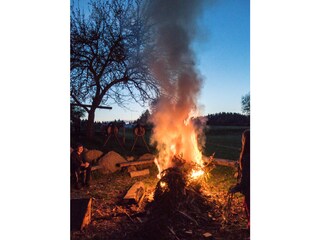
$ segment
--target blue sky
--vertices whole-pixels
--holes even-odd
[[[206,115],[211,113],[224,112],[241,112],[241,97],[250,91],[250,0],[217,0],[206,8],[198,20],[199,31],[192,45],[196,58],[197,67],[204,80],[203,87],[200,94],[199,103],[203,108],[202,114]],[[98,121],[110,121],[115,119],[134,120],[138,118],[145,109],[134,103],[128,106],[131,110],[127,110],[114,105],[112,110],[97,110],[95,120]],[[87,2],[87,0],[82,0],[82,2]]]
[[[203,30],[206,34],[203,39],[197,40],[194,44],[194,48],[197,58],[200,72],[204,77],[204,85],[201,92],[200,103],[205,106],[205,114],[220,112],[241,112],[241,97],[250,91],[250,0],[219,0],[206,9],[199,21],[203,26]]]

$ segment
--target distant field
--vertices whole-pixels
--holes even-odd
[[[249,128],[246,126],[216,126],[212,127],[207,127],[206,132],[206,142],[205,147],[203,153],[206,155],[210,155],[215,151],[215,157],[229,159],[234,160],[238,160],[241,148],[241,136],[243,131]]]
[[[205,131],[206,139],[206,143],[203,150],[204,155],[208,156],[215,152],[215,157],[229,159],[234,160],[238,160],[240,152],[241,144],[241,135],[244,130],[249,127],[243,126],[208,126]],[[132,147],[134,142],[134,137],[133,133],[131,129],[126,129],[125,134],[125,143],[124,148],[120,147],[120,146],[114,137],[111,137],[106,145],[103,148],[103,145],[105,138],[102,133],[96,133],[94,141],[88,143],[82,136],[79,141],[83,142],[85,146],[90,149],[97,149],[101,150],[105,152],[112,150],[116,151],[125,156],[130,155],[140,155],[147,152],[147,150],[141,138],[139,138],[133,151],[131,152]],[[151,152],[155,152],[155,148],[152,146],[150,146],[150,141],[151,130],[146,131],[145,139],[149,146]],[[123,130],[120,129],[118,136],[119,141],[123,143]],[[72,145],[77,141],[72,138]]]

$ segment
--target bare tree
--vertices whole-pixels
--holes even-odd
[[[148,101],[156,98],[159,94],[157,83],[150,72],[148,65],[148,58],[149,54],[144,53],[151,51],[150,35],[151,33],[147,18],[144,12],[144,7],[141,0],[92,0],[88,7],[90,13],[86,14],[78,8],[73,5],[71,7],[71,28],[70,43],[71,53],[70,76],[71,80],[70,89],[71,100],[79,104],[91,104],[90,108],[83,106],[88,115],[87,136],[89,139],[93,137],[93,126],[95,115],[95,111],[100,104],[116,103],[124,108],[128,102],[135,101],[141,105],[145,105]]]
[[[247,115],[250,115],[250,93],[245,94],[247,95],[242,96],[241,100],[242,108],[242,112]]]

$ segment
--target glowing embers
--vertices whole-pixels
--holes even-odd
[[[181,172],[182,171],[186,178],[187,182],[195,180],[201,180],[205,175],[206,171],[207,163],[201,160],[201,165],[198,164],[194,162],[188,162],[181,157],[175,155],[170,162],[171,162],[174,167],[170,167],[173,168],[179,168]],[[155,163],[158,168],[159,173],[157,176],[160,180],[165,174],[166,170],[162,170],[162,169],[157,158],[155,158]],[[160,182],[160,188],[161,186],[163,188],[167,186],[165,182],[161,181]]]
[[[201,169],[197,170],[192,169],[190,177],[192,179],[197,179],[201,176],[203,176],[205,172]]]
[[[160,182],[160,186],[161,188],[165,188],[167,185],[165,182],[161,181]]]

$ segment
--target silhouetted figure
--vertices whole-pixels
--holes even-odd
[[[238,182],[234,187],[230,189],[230,193],[234,193],[239,192],[243,194],[245,198],[244,203],[248,220],[248,227],[250,227],[250,130],[245,130],[242,135],[242,147],[239,160]]]
[[[80,189],[83,185],[89,187],[90,183],[91,171],[91,167],[90,163],[86,162],[83,158],[82,151],[83,153],[83,145],[79,143],[78,143],[75,150],[71,153],[71,176],[72,184],[76,189]]]

